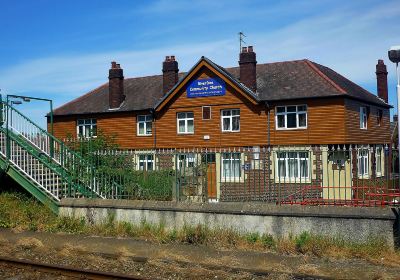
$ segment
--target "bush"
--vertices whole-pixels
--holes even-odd
[[[274,239],[272,235],[268,234],[263,234],[261,237],[261,241],[264,247],[268,248],[269,249],[275,248],[276,244]]]
[[[311,236],[308,232],[304,232],[299,235],[299,236],[295,238],[295,244],[297,251],[299,251],[301,253],[306,253],[306,249],[308,244],[309,244],[311,240]]]
[[[247,242],[254,244],[255,243],[259,240],[260,237],[258,233],[253,233],[255,232],[251,233],[250,233],[246,235],[246,238]]]

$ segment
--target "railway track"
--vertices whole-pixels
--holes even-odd
[[[142,280],[149,279],[146,278],[124,274],[115,273],[109,272],[103,272],[91,270],[83,269],[67,266],[62,266],[35,262],[28,260],[18,259],[12,258],[0,257],[0,264],[8,265],[9,266],[28,270],[54,274],[77,278],[78,279],[93,279],[97,280],[110,279],[121,279]]]

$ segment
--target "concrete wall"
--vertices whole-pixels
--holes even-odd
[[[389,208],[370,208],[313,206],[309,207],[304,206],[279,206],[262,203],[230,203],[186,204],[170,202],[140,201],[108,200],[66,199],[61,200],[60,215],[78,217],[84,217],[89,223],[100,223],[106,221],[109,215],[114,215],[116,221],[124,221],[137,224],[144,221],[155,224],[164,223],[167,229],[181,228],[185,225],[195,226],[199,224],[205,225],[211,228],[222,228],[233,229],[243,233],[249,232],[268,233],[276,237],[286,237],[290,235],[296,236],[306,231],[315,234],[334,237],[339,237],[353,241],[365,241],[372,237],[385,238],[390,245],[395,245],[395,239],[394,228],[397,228],[397,221],[395,211]]]

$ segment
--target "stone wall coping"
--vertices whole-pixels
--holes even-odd
[[[87,199],[81,198],[77,199],[69,198],[65,198],[59,203],[60,207],[73,208],[100,208],[142,210],[165,211],[186,212],[213,213],[239,215],[274,216],[301,217],[341,218],[354,219],[396,220],[398,213],[397,209],[386,207],[358,207],[336,206],[312,206],[290,205],[277,205],[269,203],[257,202],[229,202],[207,203],[192,203],[165,201],[122,200],[94,199]]]

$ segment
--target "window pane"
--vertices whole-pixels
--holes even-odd
[[[182,119],[186,117],[184,116],[187,114],[183,113],[178,113],[178,119]]]
[[[277,112],[278,113],[284,113],[285,111],[285,107],[278,107],[276,108]]]
[[[285,116],[283,115],[279,115],[277,116],[278,124],[278,128],[284,128],[285,126]]]
[[[188,127],[187,130],[188,128],[187,132],[194,132],[194,121],[192,120],[188,120],[187,123]]]
[[[183,132],[181,133],[185,132],[185,121],[183,120],[179,120],[179,132]]]
[[[145,121],[145,116],[138,116],[138,121],[140,122]]]
[[[229,131],[230,129],[230,118],[223,118],[223,130],[225,131]]]
[[[152,122],[147,122],[146,125],[146,134],[152,134]]]
[[[208,120],[211,119],[211,107],[205,106],[203,108],[203,118],[204,120]]]
[[[306,114],[302,113],[298,115],[299,121],[299,127],[306,127]]]
[[[237,159],[236,159],[232,161],[232,170],[233,168],[232,173],[233,171],[232,177],[240,177],[241,168],[240,163],[240,159],[241,158]],[[240,154],[239,156],[240,157]]]
[[[279,159],[278,162],[278,176],[281,177],[286,177],[286,171],[285,160],[283,159]]]
[[[232,115],[240,115],[240,109],[235,109],[233,110],[232,111]]]
[[[144,134],[144,123],[139,123],[139,134],[142,135]]]
[[[186,115],[187,118],[193,118],[194,116],[193,112],[188,112]]]
[[[296,106],[288,106],[287,108],[287,112],[296,112]]]
[[[222,113],[223,116],[230,116],[231,115],[231,111],[229,110],[223,110]]]
[[[307,110],[305,105],[300,105],[302,106],[298,106],[298,111],[306,111]]]
[[[78,120],[78,125],[84,124],[84,120]]]
[[[303,160],[300,161],[300,174],[301,178],[308,178],[308,161],[303,159]]]
[[[92,128],[92,136],[97,136],[97,125],[93,125]]]
[[[240,127],[240,117],[232,117],[232,131],[239,131]]]
[[[231,177],[230,168],[230,161],[226,159],[223,158],[222,162],[223,164],[223,175],[224,179],[226,177]]]
[[[295,128],[297,127],[296,120],[296,114],[294,113],[289,113],[291,114],[287,114],[287,128]]]

